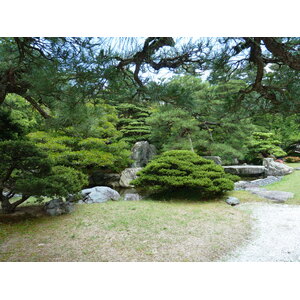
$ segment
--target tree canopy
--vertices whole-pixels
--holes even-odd
[[[263,98],[274,110],[285,106],[294,111],[298,104],[298,88],[300,63],[299,44],[299,38],[285,38],[259,37],[208,39],[210,38],[177,39],[170,37],[154,37],[130,39],[80,38],[40,38],[36,37],[24,38],[0,38],[0,105],[8,94],[14,93],[23,97],[45,118],[50,118],[53,106],[58,102],[68,102],[71,98],[73,103],[100,96],[110,98],[112,90],[117,88],[115,79],[124,79],[124,83],[134,96],[146,95],[149,80],[145,74],[145,70],[156,72],[162,69],[168,69],[177,72],[201,75],[205,71],[210,72],[210,82],[238,79],[244,80],[246,84],[235,97],[236,104],[250,99],[249,94],[254,95],[251,101],[258,104]]]

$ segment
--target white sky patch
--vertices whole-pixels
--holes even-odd
[[[149,70],[145,72],[141,72],[138,76],[142,79],[150,78],[150,80],[157,82],[170,80],[173,76],[184,76],[181,74],[179,74],[172,71],[166,68],[164,68],[157,71],[153,72]],[[202,72],[200,78],[204,81],[206,81],[211,72],[210,70],[206,70]]]
[[[264,70],[266,73],[273,72],[275,71],[270,68],[272,64],[268,64],[264,67]]]

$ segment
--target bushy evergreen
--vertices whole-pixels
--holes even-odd
[[[58,196],[65,197],[70,193],[76,193],[80,191],[83,186],[87,184],[87,176],[80,172],[74,169],[61,166],[53,167],[51,160],[47,156],[47,154],[42,151],[31,142],[23,140],[17,141],[6,141],[0,142],[0,159],[1,163],[0,176],[0,200],[3,212],[8,213],[13,212],[17,206],[24,202],[31,196]],[[22,194],[20,200],[12,201],[16,194]]]
[[[185,189],[199,192],[199,196],[212,196],[221,194],[227,191],[232,190],[234,186],[233,181],[233,177],[226,174],[221,166],[215,164],[213,161],[205,159],[190,151],[186,150],[172,150],[164,153],[152,161],[138,173],[139,177],[131,182],[135,186],[140,187],[153,193],[165,191],[177,191]]]
[[[146,123],[146,119],[151,115],[148,109],[142,106],[138,106],[134,104],[128,103],[124,103],[117,106],[117,108],[119,119],[117,124],[117,128],[122,132],[123,136],[123,140],[133,145],[136,141],[149,140],[150,130],[150,126]]]
[[[130,157],[129,145],[125,141],[120,139],[123,135],[116,129],[117,117],[116,110],[111,106],[103,103],[99,103],[94,105],[89,104],[82,107],[82,110],[87,110],[82,112],[82,117],[74,118],[73,122],[59,115],[56,119],[52,120],[52,124],[57,128],[56,130],[38,131],[29,134],[30,139],[35,142],[38,147],[47,152],[55,165],[61,165],[74,168],[86,173],[91,173],[93,170],[101,168],[109,169],[113,171],[120,171],[128,166],[131,162]],[[62,127],[62,121],[66,127]]]
[[[177,150],[193,150],[200,155],[216,155],[221,157],[223,162],[230,165],[235,159],[243,160],[245,155],[245,148],[241,146],[241,141],[246,140],[253,131],[255,131],[255,127],[248,116],[248,112],[242,111],[234,113],[230,109],[238,91],[245,87],[245,83],[239,80],[231,81],[217,85],[212,85],[194,76],[175,76],[167,83],[161,86],[162,91],[158,100],[157,108],[147,120],[147,122],[151,127],[151,141],[160,151]],[[171,86],[173,92],[168,93],[168,86]],[[177,89],[176,95],[173,93],[175,88]]]
[[[175,108],[170,105],[165,105],[155,112],[152,116],[148,118],[147,122],[151,127],[151,131],[150,140],[158,149],[162,151],[173,150],[193,150],[202,146],[202,142],[200,130],[198,126],[197,127],[198,123],[195,118],[191,116],[190,112],[186,110],[179,108]]]
[[[247,159],[251,161],[252,160],[259,159],[271,156],[280,157],[287,155],[287,154],[280,146],[280,142],[275,136],[273,133],[263,132],[254,132],[248,142],[248,148]]]

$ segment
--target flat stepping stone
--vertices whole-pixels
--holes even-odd
[[[245,176],[258,175],[262,175],[265,173],[266,169],[264,166],[254,165],[236,165],[232,166],[223,166],[225,172],[228,173],[236,175]]]
[[[281,191],[269,191],[265,189],[256,187],[252,187],[254,188],[247,188],[246,190],[261,197],[271,200],[275,202],[281,203],[286,201],[289,199],[294,197],[294,193]]]

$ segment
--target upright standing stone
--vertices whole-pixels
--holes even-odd
[[[129,188],[134,186],[130,184],[131,181],[137,178],[137,172],[141,170],[143,168],[126,168],[126,169],[122,171],[119,183],[121,187]]]
[[[131,157],[134,161],[134,162],[131,167],[133,168],[137,168],[146,166],[150,159],[152,159],[156,154],[156,149],[154,145],[150,145],[148,141],[140,141],[135,143],[135,144],[132,148],[132,153]]]

